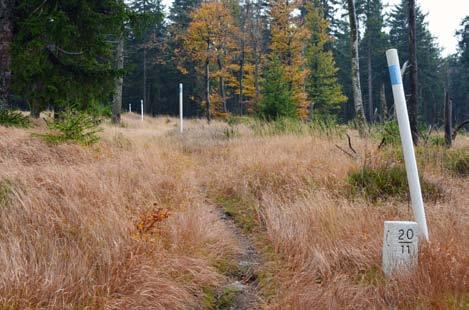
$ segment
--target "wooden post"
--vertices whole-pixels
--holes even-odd
[[[445,128],[445,143],[446,147],[450,148],[452,145],[452,104],[448,91],[445,90],[445,104],[444,108]]]

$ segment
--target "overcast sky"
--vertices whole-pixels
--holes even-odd
[[[455,37],[455,32],[458,28],[464,16],[469,15],[469,0],[416,0],[416,3],[422,7],[424,13],[428,13],[427,21],[428,21],[431,34],[436,37],[439,44],[443,49],[443,55],[446,56],[455,52],[457,44],[457,40]],[[384,5],[388,5],[388,8],[400,2],[400,0],[382,0]],[[163,0],[164,5],[169,8],[173,0]]]
[[[457,45],[457,39],[455,36],[455,31],[460,28],[460,24],[463,18],[469,14],[469,0],[416,0],[416,3],[421,6],[424,13],[428,13],[427,20],[431,34],[436,37],[439,44],[443,49],[443,55],[446,56],[455,52]],[[383,0],[383,4],[395,5],[401,1],[399,0]]]

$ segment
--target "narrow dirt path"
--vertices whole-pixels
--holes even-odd
[[[239,227],[237,227],[232,217],[228,214],[220,207],[216,207],[215,211],[220,219],[238,240],[241,247],[241,254],[237,259],[238,271],[235,275],[231,277],[231,282],[220,290],[223,291],[235,292],[236,296],[234,297],[233,302],[225,307],[220,307],[223,309],[234,309],[238,310],[251,309],[255,309],[259,308],[260,301],[258,293],[257,276],[257,272],[256,272],[260,262],[260,256],[249,237],[245,235]]]

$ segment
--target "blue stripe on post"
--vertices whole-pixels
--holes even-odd
[[[402,79],[400,69],[397,65],[392,65],[390,66],[389,67],[389,71],[392,85],[397,85],[402,84]]]

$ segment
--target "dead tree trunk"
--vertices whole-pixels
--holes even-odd
[[[372,63],[371,43],[371,39],[368,39],[367,63],[368,75],[368,106],[369,118],[369,122],[372,123],[374,122],[374,116],[373,97],[373,85],[372,78],[373,80]]]
[[[207,56],[205,64],[205,89],[206,109],[206,113],[207,121],[210,125],[211,118],[210,105],[210,78],[209,63],[209,59]]]
[[[116,124],[120,123],[121,119],[122,97],[123,77],[124,76],[120,75],[115,78],[115,87],[113,99],[112,110],[112,123]],[[116,69],[120,71],[124,68],[124,40],[122,36],[119,40],[117,47],[116,60]]]
[[[360,82],[359,59],[358,36],[358,24],[356,15],[355,6],[354,0],[347,0],[348,4],[349,17],[350,25],[350,36],[352,56],[351,63],[352,82],[352,86],[357,125],[360,135],[363,136],[366,134],[367,125],[363,107],[363,103],[361,87]]]
[[[409,27],[408,31],[409,39],[409,54],[410,76],[410,97],[408,101],[408,109],[409,119],[413,141],[416,146],[418,143],[418,131],[417,127],[418,105],[418,82],[416,48],[417,50],[416,41],[416,21],[415,0],[408,0],[408,19]]]
[[[384,83],[381,84],[380,93],[380,100],[381,112],[382,122],[385,122],[387,119],[388,115],[386,98],[385,91],[385,87]]]
[[[225,81],[222,73],[223,67],[220,57],[219,56],[217,60],[220,72],[221,73],[219,78],[220,86],[220,94],[222,101],[223,106],[223,110],[226,114],[227,110],[226,94],[225,89]]]
[[[10,48],[13,36],[13,18],[14,0],[0,0],[0,110],[6,108],[9,100],[11,79],[11,59]]]
[[[445,91],[445,100],[444,113],[445,125],[444,123],[445,131],[445,143],[446,147],[450,148],[452,145],[452,104],[448,91]]]

